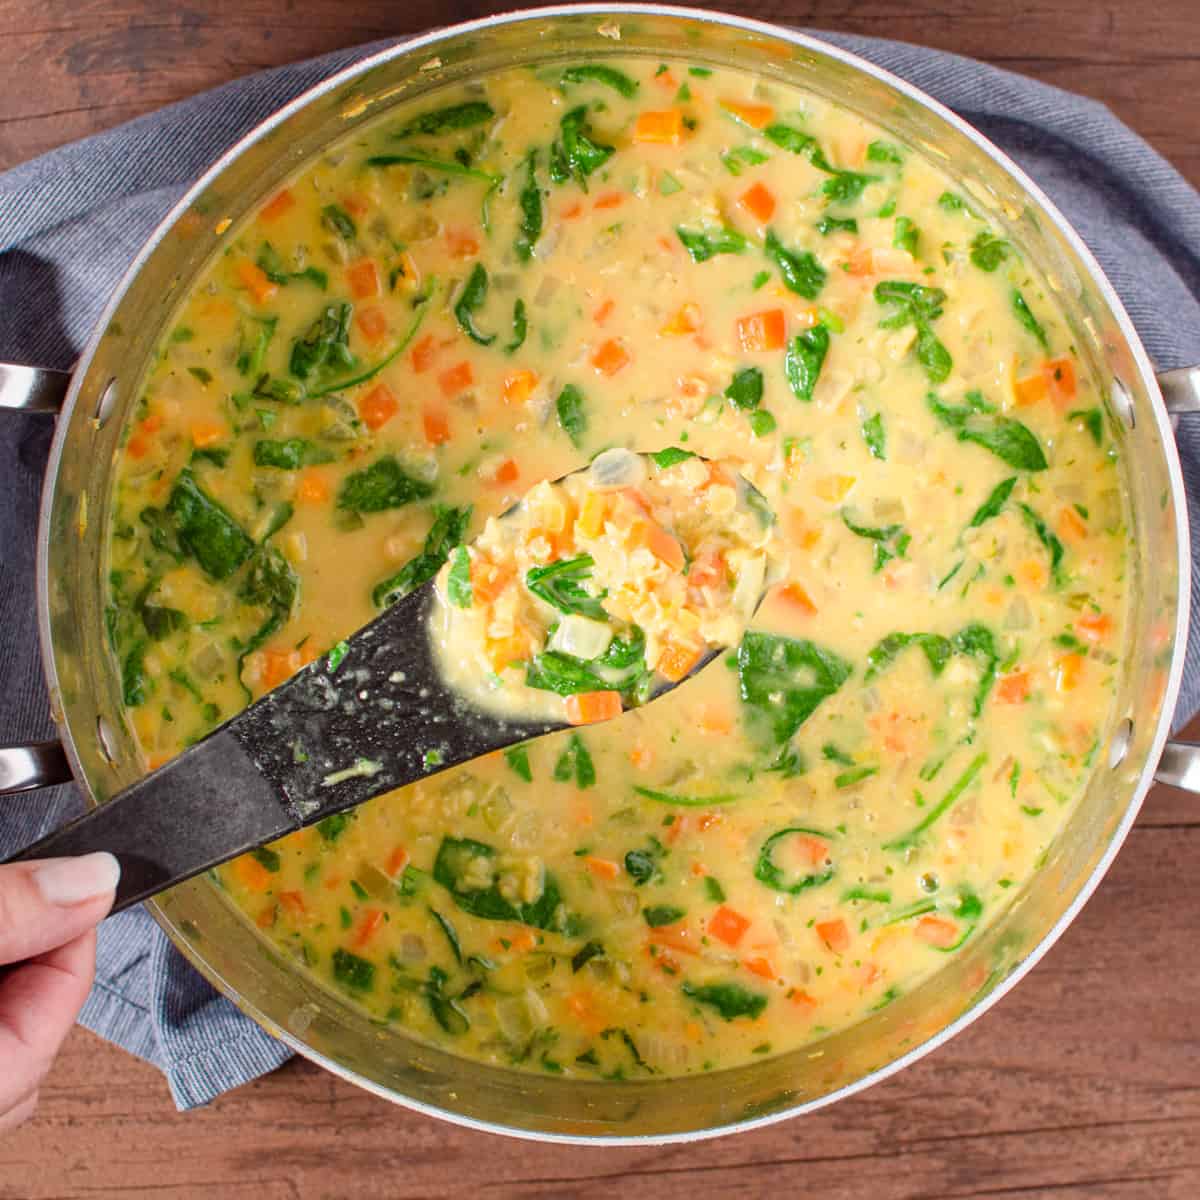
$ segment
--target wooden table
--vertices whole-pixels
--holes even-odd
[[[256,1200],[303,1197],[559,1196],[752,1197],[795,1194],[839,1198],[1060,1197],[1195,1200],[1200,1192],[1200,800],[1156,788],[1108,879],[1047,960],[985,1019],[917,1066],[841,1105],[752,1134],[690,1146],[620,1150],[541,1146],[465,1131],[390,1107],[300,1061],[189,1116],[175,1114],[159,1074],[81,1030],[72,1034],[46,1085],[36,1121],[0,1144],[0,1200],[157,1194]],[[340,47],[504,8],[487,0],[214,0],[167,7],[152,0],[0,0],[0,53],[6,84],[0,104],[0,168],[244,73]],[[728,6],[763,18],[922,42],[988,60],[1102,99],[1200,185],[1200,147],[1195,136],[1200,77],[1200,10],[1196,0],[1160,0],[1134,5],[1116,0],[799,0],[790,4],[762,0]]]

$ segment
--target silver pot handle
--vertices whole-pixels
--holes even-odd
[[[1157,377],[1167,411],[1173,416],[1188,413],[1200,412],[1200,364],[1157,373]]]
[[[16,364],[0,363],[0,410],[8,409],[24,412],[57,414],[62,407],[72,376],[67,372]]]
[[[0,747],[0,796],[23,792],[68,782],[72,779],[71,769],[62,745],[56,741]],[[67,372],[15,364],[0,363],[0,409],[29,413],[58,414],[65,398],[71,377]]]

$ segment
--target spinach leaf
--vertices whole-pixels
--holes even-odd
[[[472,127],[490,120],[496,115],[488,102],[475,100],[445,107],[421,114],[390,135],[397,139],[420,135],[425,136],[435,136]]]
[[[543,228],[543,213],[542,194],[536,178],[536,152],[531,150],[526,160],[526,180],[518,196],[521,219],[515,249],[519,260],[526,262],[532,258],[534,247],[541,235]]]
[[[435,505],[433,511],[434,518],[420,554],[411,559],[395,574],[376,586],[372,594],[373,602],[380,607],[387,607],[433,578],[446,560],[451,550],[463,541],[472,511],[471,505],[460,508]]]
[[[323,841],[329,844],[335,844],[356,818],[354,812],[342,812],[326,817],[317,823],[316,828]]]
[[[294,341],[289,362],[289,371],[297,378],[316,382],[335,371],[351,369],[357,364],[348,344],[352,305],[346,301],[327,305],[304,335]]]
[[[893,236],[893,247],[901,250],[916,258],[920,234],[914,222],[906,216],[896,217]]]
[[[919,823],[906,833],[884,844],[883,849],[893,851],[905,851],[919,842],[921,835],[941,817],[957,801],[978,775],[989,757],[985,752],[976,756],[943,797],[923,818]]]
[[[818,324],[791,338],[785,357],[785,374],[790,388],[797,399],[807,402],[811,402],[830,344],[830,332],[824,325]]]
[[[507,748],[504,752],[506,762],[518,777],[528,783],[532,782],[532,769],[529,761],[527,748],[523,744]]]
[[[866,157],[868,161],[898,165],[902,165],[903,159],[899,148],[893,143],[881,140],[871,141],[867,148]]]
[[[1098,406],[1087,410],[1076,410],[1069,413],[1069,420],[1079,420],[1091,436],[1098,447],[1103,445],[1103,412]]]
[[[121,671],[122,699],[126,707],[135,707],[140,705],[146,700],[146,681],[144,671],[144,659],[147,643],[143,640],[139,640],[132,646],[123,659]]]
[[[969,211],[965,202],[962,197],[954,193],[945,190],[939,197],[937,202],[940,208],[949,213],[953,213]]]
[[[854,234],[858,234],[858,224],[856,218],[839,218],[826,215],[822,217],[816,224],[817,231],[823,236],[827,236],[832,233],[842,231]]]
[[[1008,258],[1012,251],[1010,243],[1004,239],[997,237],[987,230],[982,230],[974,237],[970,246],[970,260],[978,268],[989,273],[993,272]]]
[[[572,974],[577,973],[588,962],[595,958],[605,958],[605,951],[602,943],[595,941],[588,941],[583,947],[572,956],[571,962]]]
[[[770,835],[760,849],[753,876],[772,890],[795,896],[810,888],[827,883],[834,877],[835,869],[832,862],[817,870],[797,876],[774,863],[774,854],[779,844],[796,835],[828,841],[832,835],[817,830],[799,826],[788,826]]]
[[[882,461],[886,461],[886,432],[883,421],[882,413],[877,413],[864,421],[861,427],[861,431],[864,441],[873,457]]]
[[[584,790],[596,784],[596,773],[592,758],[580,734],[574,733],[570,738],[565,749],[556,762],[552,777],[559,782],[569,782],[573,777],[577,787]]]
[[[592,82],[612,88],[622,96],[628,99],[636,95],[639,87],[637,82],[624,73],[614,68],[601,64],[586,63],[565,68],[560,77],[560,83],[564,85],[579,84],[586,82]]]
[[[240,567],[253,551],[254,544],[225,508],[203,491],[188,468],[184,468],[175,480],[165,511],[171,521],[178,544],[187,553],[194,557],[206,574],[217,580],[225,579]]]
[[[564,696],[592,691],[613,690],[611,685],[594,670],[592,663],[558,651],[546,651],[532,658],[526,667],[525,685],[542,690],[548,690]]]
[[[333,977],[340,984],[352,991],[361,992],[369,992],[374,988],[376,968],[373,963],[340,947],[334,950],[331,961]]]
[[[797,155],[808,155],[818,146],[815,138],[791,126],[781,123],[771,123],[762,130],[763,136],[780,148]]]
[[[263,546],[256,550],[239,591],[239,598],[251,604],[262,605],[279,614],[282,622],[292,611],[299,589],[299,581],[286,558],[274,547]]]
[[[959,441],[974,443],[990,451],[1012,468],[1031,471],[1045,470],[1049,465],[1042,448],[1035,435],[1021,422],[995,413],[994,407],[987,404],[979,392],[973,391],[966,395],[967,404],[963,406],[945,406],[931,392],[927,397],[927,402],[934,415],[945,427],[955,430]]]
[[[334,456],[330,451],[303,438],[296,437],[284,440],[258,439],[254,445],[253,457],[256,466],[290,470],[295,470],[305,466],[317,465],[333,461]]]
[[[1020,291],[1014,288],[1011,294],[1011,300],[1013,311],[1021,325],[1034,336],[1043,349],[1048,349],[1049,344],[1045,329],[1033,313]]]
[[[161,640],[171,634],[187,627],[188,621],[185,613],[175,608],[144,603],[141,607],[140,613],[143,625],[151,640]]]
[[[485,920],[512,921],[545,930],[561,930],[565,924],[560,891],[554,877],[548,873],[543,875],[541,895],[534,901],[511,901],[501,894],[496,850],[488,844],[465,838],[443,837],[432,871],[434,880],[449,891],[454,901],[463,911]],[[478,880],[488,877],[490,882],[481,886]]]
[[[357,226],[353,219],[346,211],[336,204],[328,204],[321,209],[321,222],[324,227],[345,241],[354,241],[357,236]]]
[[[488,184],[489,188],[495,188],[502,181],[502,176],[471,167],[455,160],[442,160],[417,152],[405,152],[401,151],[372,156],[366,160],[366,165],[372,167],[387,167],[395,165],[410,165],[419,166],[431,171],[474,179]]]
[[[560,123],[559,139],[552,148],[552,163],[557,163],[557,173],[561,176],[564,171],[567,177],[573,177],[583,190],[587,192],[587,178],[603,165],[615,152],[615,148],[595,141],[590,137],[586,106],[578,106],[564,115]]]
[[[664,905],[657,905],[644,908],[642,914],[646,924],[652,928],[656,928],[673,924],[683,919],[686,915],[686,910],[676,906]]]
[[[702,263],[720,254],[743,254],[747,246],[747,240],[742,234],[733,229],[725,227],[715,231],[689,230],[681,226],[676,228],[677,236],[694,263]]]
[[[894,312],[881,323],[881,328],[899,328],[911,323],[917,329],[916,356],[927,377],[933,382],[943,382],[949,375],[953,365],[953,357],[933,332],[930,323],[942,315],[945,298],[944,290],[914,283],[899,281],[885,281],[875,285],[874,296],[879,305],[892,305]]]
[[[526,587],[532,594],[563,613],[574,613],[605,622],[608,616],[600,601],[606,593],[602,592],[600,597],[591,596],[581,585],[591,577],[594,562],[591,555],[585,553],[572,558],[555,561],[545,566],[532,568],[526,574]]]
[[[743,1016],[753,1020],[760,1016],[767,1004],[767,996],[749,991],[739,984],[730,982],[695,985],[685,982],[681,989],[684,995],[700,1003],[714,1008],[724,1020],[730,1021]]]
[[[741,796],[731,793],[696,795],[666,792],[637,785],[633,789],[637,795],[655,802],[674,806],[695,807],[704,807],[724,805],[738,800]]]
[[[239,331],[239,342],[235,365],[241,375],[256,378],[261,371],[264,359],[277,326],[277,317],[268,318],[250,318],[243,321]]]
[[[576,385],[568,384],[562,389],[556,401],[556,413],[560,426],[577,449],[581,447],[588,425],[587,418],[584,407],[584,397],[582,392]]]
[[[281,860],[278,853],[265,847],[259,847],[250,851],[251,857],[271,873],[278,873],[281,867]]]
[[[344,481],[338,495],[337,505],[339,509],[363,513],[377,512],[404,506],[414,501],[426,499],[433,494],[433,486],[408,474],[394,456],[384,456],[366,469],[350,474]]]
[[[658,839],[651,836],[649,848],[645,850],[631,850],[624,857],[625,869],[638,887],[653,879],[658,871],[661,858],[665,856],[666,850]]]
[[[1018,507],[1029,525],[1050,556],[1051,572],[1056,583],[1061,585],[1062,579],[1060,568],[1064,553],[1064,548],[1062,543],[1045,522],[1028,504],[1019,503]]]
[[[720,160],[730,174],[737,176],[741,175],[746,166],[758,165],[769,160],[769,156],[749,145],[734,147],[720,155]]]
[[[840,515],[847,528],[855,535],[874,542],[874,571],[879,572],[892,558],[904,558],[912,538],[901,525],[896,523],[881,527],[871,527],[855,523],[843,510]]]
[[[811,300],[818,296],[825,282],[827,273],[810,251],[794,252],[787,249],[772,230],[767,230],[764,248],[767,257],[779,270],[786,287],[794,293]]]
[[[523,299],[519,298],[514,303],[512,322],[512,339],[503,347],[505,354],[512,354],[524,344],[528,331],[528,324],[526,307]]]
[[[271,281],[277,284],[286,285],[295,280],[311,282],[323,291],[328,287],[328,276],[326,272],[311,265],[300,271],[288,271],[283,259],[270,242],[263,242],[256,259],[256,264]],[[255,318],[265,325],[269,321],[273,326],[276,318]]]
[[[667,469],[691,458],[697,457],[693,452],[675,446],[671,446],[649,455],[651,459],[659,469]]]
[[[922,651],[935,678],[942,673],[953,651],[951,639],[936,634],[895,632],[886,636],[872,648],[867,657],[868,669],[864,677],[864,683],[868,683],[893,663],[900,652],[910,645],[917,645]]]
[[[1017,482],[1017,476],[1012,476],[996,485],[985,501],[977,509],[968,523],[967,528],[976,528],[998,515],[1009,498]]]
[[[723,394],[738,410],[752,410],[757,408],[762,399],[764,384],[762,371],[756,367],[750,367],[737,372]]]
[[[481,263],[476,262],[454,306],[454,313],[460,327],[471,340],[482,346],[489,346],[496,340],[496,334],[482,334],[476,326],[474,318],[475,314],[485,303],[489,286],[489,277],[486,269]]]
[[[444,989],[449,977],[441,967],[431,966],[428,981],[422,985],[421,990],[435,1020],[444,1031],[454,1036],[460,1036],[470,1029],[470,1020],[459,1004],[459,998],[447,996]]]
[[[766,725],[772,739],[779,744],[787,742],[825,699],[836,692],[851,674],[851,666],[835,654],[808,640],[794,639],[752,631],[744,634],[737,656],[740,697],[756,719]]]
[[[453,553],[452,561],[447,580],[447,598],[453,606],[461,608],[471,608],[473,603],[473,593],[470,570],[470,559],[466,547],[459,545]]]

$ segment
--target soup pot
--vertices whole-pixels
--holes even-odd
[[[291,964],[203,877],[179,886],[147,906],[159,925],[202,974],[266,1029],[323,1067],[385,1098],[464,1124],[519,1135],[589,1143],[681,1139],[753,1127],[845,1097],[924,1055],[975,1019],[1035,964],[1069,924],[1114,858],[1154,778],[1200,790],[1200,747],[1167,741],[1186,645],[1190,567],[1186,501],[1171,425],[1172,413],[1200,410],[1200,367],[1156,376],[1126,312],[1082,240],[1034,183],[972,127],[908,84],[844,51],[783,29],[718,13],[667,7],[579,6],[520,12],[428,34],[366,59],[293,101],[242,139],[196,183],[155,231],[113,295],[72,374],[0,365],[0,408],[59,413],[40,509],[36,586],[42,656],[61,743],[0,749],[0,791],[24,790],[74,778],[90,805],[97,805],[144,773],[135,740],[122,712],[119,676],[104,640],[105,534],[120,437],[156,344],[229,223],[260,204],[298,164],[387,107],[498,69],[622,55],[681,56],[714,66],[746,68],[835,100],[921,151],[942,167],[1040,271],[1069,321],[1080,355],[1103,382],[1132,518],[1131,616],[1116,699],[1118,715],[1089,788],[1040,869],[999,918],[936,976],[859,1024],[782,1056],[686,1078],[601,1083],[525,1073],[465,1060],[377,1024]]]

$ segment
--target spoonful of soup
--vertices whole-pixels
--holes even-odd
[[[114,912],[248,850],[464,761],[573,725],[607,720],[664,695],[738,641],[781,566],[773,516],[761,494],[730,466],[673,447],[648,456],[610,448],[577,473],[534,486],[516,506],[489,521],[474,542],[457,546],[431,580],[398,599],[382,615],[174,759],[102,805],[14,856],[12,861],[110,850],[123,866]]]

